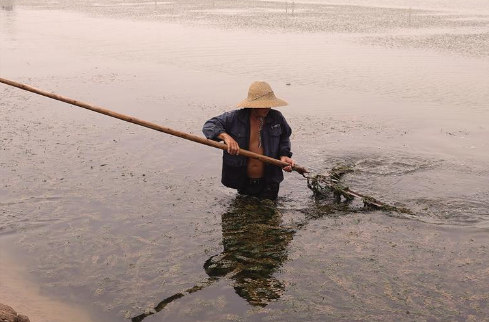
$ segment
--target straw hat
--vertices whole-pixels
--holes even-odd
[[[254,81],[250,86],[247,99],[244,100],[237,104],[237,107],[250,108],[267,108],[284,106],[289,104],[285,101],[277,98],[274,93],[269,84],[263,81]]]

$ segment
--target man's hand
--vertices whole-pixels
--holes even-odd
[[[227,146],[227,152],[232,155],[239,155],[239,149],[240,149],[238,144],[231,136],[226,133],[222,133],[218,135],[218,138],[224,141],[224,142]]]
[[[289,163],[289,166],[285,166],[283,169],[283,170],[288,172],[292,172],[292,167],[295,166],[295,161],[292,159],[286,156],[281,156],[280,159],[283,162]]]

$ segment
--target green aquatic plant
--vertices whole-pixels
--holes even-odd
[[[341,181],[345,174],[354,172],[354,170],[351,166],[345,165],[337,165],[325,174],[309,175],[304,175],[307,180],[307,187],[312,190],[315,197],[318,198],[326,198],[332,195],[337,203],[343,202],[348,203],[357,198],[361,199],[365,208],[401,213],[411,215],[415,214],[408,208],[389,205],[373,197],[361,194],[353,191]]]
[[[311,189],[316,197],[322,197],[330,195],[332,193],[336,201],[340,202],[342,197],[347,201],[353,200],[353,196],[350,192],[349,187],[340,182],[345,174],[353,172],[353,168],[351,166],[343,165],[337,165],[331,169],[328,173],[323,175],[319,174],[312,176],[305,176],[307,179],[307,185],[309,189]]]

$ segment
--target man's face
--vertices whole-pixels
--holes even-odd
[[[271,108],[255,108],[253,110],[256,116],[260,118],[265,118],[268,114]]]

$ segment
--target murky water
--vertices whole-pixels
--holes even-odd
[[[240,198],[220,184],[221,152],[0,85],[0,246],[27,265],[46,293],[84,307],[96,320],[117,321],[132,318],[139,321],[350,321],[355,320],[486,321],[488,316],[489,176],[489,87],[489,4],[485,1],[349,1],[345,3],[321,1],[286,2],[248,1],[4,1],[0,2],[0,75],[57,93],[198,135],[205,120],[226,110],[245,97],[249,82],[265,78],[290,105],[282,109],[293,129],[294,158],[308,168],[320,173],[341,162],[356,169],[344,179],[351,189],[415,211],[416,217],[362,210],[356,202],[350,208],[313,198],[303,178],[294,173],[286,176],[277,206]]]

